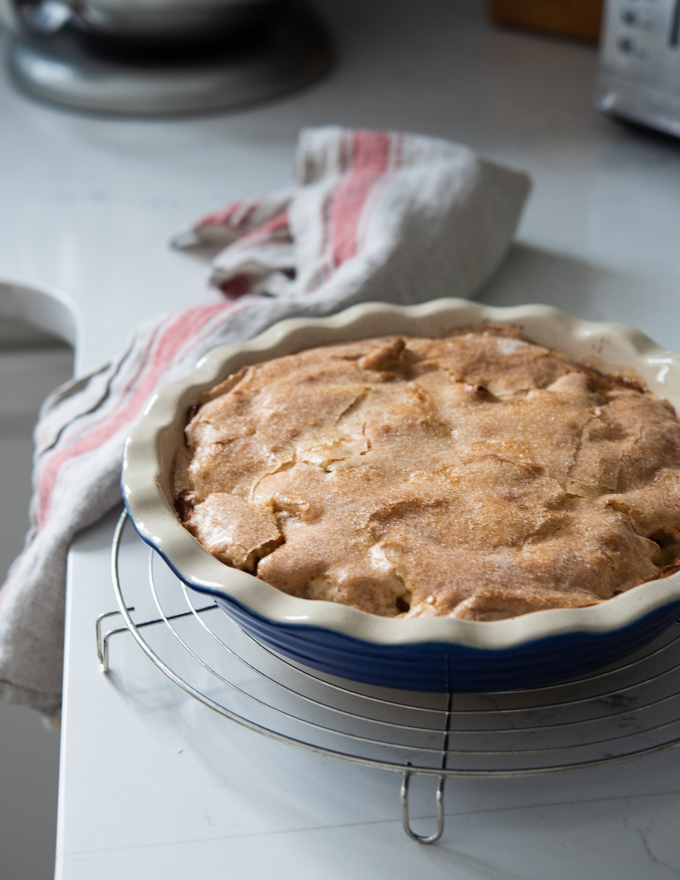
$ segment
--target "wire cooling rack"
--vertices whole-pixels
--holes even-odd
[[[96,623],[98,657],[102,671],[108,672],[110,638],[129,631],[150,660],[184,691],[219,714],[261,735],[317,754],[402,774],[401,798],[405,834],[421,843],[435,843],[444,832],[444,788],[447,777],[511,777],[561,772],[628,760],[680,745],[680,632],[676,625],[641,651],[606,669],[550,687],[481,694],[420,694],[376,688],[338,679],[301,667],[258,644],[213,603],[184,586],[152,549],[148,551],[148,577],[139,578],[139,540],[128,526],[125,511],[118,521],[112,544],[112,579],[119,610],[100,615]],[[413,775],[436,777],[436,830],[429,836],[417,834],[410,825],[408,788]],[[124,625],[104,631],[104,620],[120,614]],[[133,615],[140,605],[150,612],[135,622]]]

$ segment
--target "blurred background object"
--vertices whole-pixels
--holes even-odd
[[[680,137],[680,0],[487,0],[488,17],[497,24],[531,30],[600,44],[600,61],[595,86],[595,101],[597,108],[608,114],[649,126]]]
[[[596,87],[596,104],[604,112],[650,126],[680,137],[680,0],[609,0],[606,4],[600,55],[600,67]]]
[[[490,19],[499,24],[520,27],[581,40],[595,42],[599,41],[604,0],[488,0],[487,6]]]
[[[221,109],[271,98],[311,82],[329,69],[332,57],[330,40],[323,24],[303,0],[93,0],[44,0],[37,4],[23,0],[0,0],[0,17],[15,34],[8,58],[13,79],[23,90],[40,99],[76,109],[127,115],[161,115]]]

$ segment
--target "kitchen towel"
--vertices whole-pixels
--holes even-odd
[[[410,134],[325,127],[302,131],[297,148],[293,187],[279,192],[240,202],[207,217],[174,241],[176,246],[224,247],[213,263],[212,281],[226,294],[224,303],[187,308],[138,327],[124,352],[112,362],[59,388],[44,404],[35,434],[34,489],[26,547],[11,569],[0,595],[0,696],[31,705],[50,716],[59,712],[61,699],[64,610],[67,552],[73,537],[120,502],[119,477],[124,440],[157,386],[185,374],[212,347],[253,337],[278,320],[296,316],[324,316],[364,300],[408,304],[448,296],[471,297],[499,264],[512,238],[529,189],[528,176],[482,159],[468,148],[442,140]]]

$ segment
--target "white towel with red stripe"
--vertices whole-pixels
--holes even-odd
[[[156,387],[191,370],[205,352],[217,345],[249,339],[280,319],[297,316],[324,316],[361,301],[418,302],[446,296],[471,297],[499,264],[512,238],[530,186],[527,176],[481,159],[468,148],[437,139],[408,134],[325,127],[302,131],[297,148],[294,187],[238,203],[205,218],[175,241],[176,246],[224,246],[213,263],[212,282],[226,294],[224,303],[190,308],[167,315],[136,329],[124,353],[111,363],[58,389],[45,403],[36,432],[31,528],[24,551],[14,564],[0,595],[0,697],[31,705],[51,716],[59,711],[61,701],[63,628],[67,550],[74,536],[120,502],[119,476],[124,440]]]

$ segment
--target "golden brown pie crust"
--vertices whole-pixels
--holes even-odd
[[[488,325],[462,329],[443,339],[384,337],[317,348],[245,368],[208,393],[186,426],[186,445],[177,454],[173,479],[174,498],[185,527],[217,558],[295,596],[343,603],[377,615],[410,617],[444,615],[476,620],[502,619],[542,609],[592,605],[676,569],[680,550],[680,426],[671,405],[632,380],[605,375],[527,340],[511,328]]]

